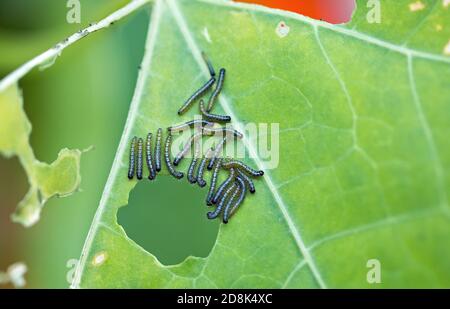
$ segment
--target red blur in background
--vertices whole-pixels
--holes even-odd
[[[233,1],[258,4],[273,8],[275,8],[293,12],[308,16],[315,19],[324,21],[335,24],[345,23],[351,20],[352,14],[356,6],[355,0],[235,0]]]

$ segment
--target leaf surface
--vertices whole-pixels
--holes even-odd
[[[153,8],[144,60],[124,131],[113,166],[83,251],[73,287],[158,287],[234,288],[251,287],[448,287],[450,283],[450,247],[443,245],[449,240],[450,148],[447,141],[450,131],[450,86],[450,60],[445,51],[449,36],[449,10],[442,1],[424,1],[424,10],[412,11],[408,1],[382,1],[382,24],[367,24],[365,1],[360,1],[352,23],[346,26],[334,26],[290,13],[249,5],[218,1],[155,1]],[[230,224],[221,226],[215,246],[207,258],[189,257],[179,265],[165,266],[129,238],[116,219],[118,208],[125,206],[136,181],[127,181],[128,147],[130,139],[192,117],[192,112],[180,119],[175,112],[189,94],[207,80],[208,72],[199,53],[205,50],[216,65],[226,67],[228,74],[218,111],[231,115],[234,127],[241,130],[246,123],[280,123],[278,168],[268,170],[258,150],[258,139],[243,139],[247,150],[253,159],[247,161],[267,171],[263,181],[257,182],[257,193],[247,199]],[[373,258],[381,263],[382,284],[371,285],[366,278]],[[278,27],[282,20],[289,28],[287,35],[280,35]]]

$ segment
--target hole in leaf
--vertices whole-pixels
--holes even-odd
[[[159,175],[155,181],[151,182],[144,178],[131,192],[128,205],[119,209],[118,214],[118,221],[130,238],[143,248],[157,257],[160,262],[166,265],[178,264],[189,256],[207,257],[212,249],[216,240],[219,226],[219,220],[209,220],[205,217],[208,210],[204,202],[207,192],[207,187],[202,189],[195,185],[188,184],[185,178],[177,180],[172,177]]]

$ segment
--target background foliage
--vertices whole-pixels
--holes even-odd
[[[143,10],[117,25],[83,40],[64,51],[63,56],[57,59],[57,64],[42,72],[35,70],[19,82],[24,94],[26,112],[32,124],[31,143],[38,159],[47,162],[55,160],[59,149],[66,147],[83,149],[93,145],[96,149],[83,156],[81,169],[82,177],[81,192],[66,198],[50,200],[44,209],[40,222],[28,230],[10,221],[10,215],[26,192],[28,187],[26,177],[17,159],[6,159],[0,156],[0,269],[4,270],[12,263],[23,260],[28,266],[27,287],[69,287],[65,274],[71,269],[65,266],[68,260],[78,258],[110,168],[132,95],[139,65],[142,57],[144,40],[149,16],[147,11]],[[15,0],[0,1],[0,78],[26,61],[52,46],[65,37],[108,15],[128,2],[124,0],[82,1],[82,24],[67,24],[66,19],[66,1],[48,0],[37,1]]]

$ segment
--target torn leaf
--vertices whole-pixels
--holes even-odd
[[[60,197],[70,195],[78,189],[81,180],[80,171],[80,164],[81,150],[76,150],[62,149],[59,153],[57,158],[53,163],[49,164],[41,162],[36,159],[32,148],[29,141],[29,137],[31,132],[31,125],[27,117],[23,108],[23,100],[22,95],[17,85],[13,85],[0,94],[0,154],[8,158],[17,156],[21,163],[27,176],[30,187],[29,191],[19,204],[16,211],[12,216],[12,221],[20,223],[26,227],[30,227],[38,221],[40,217],[40,213],[47,200],[54,196]]]

